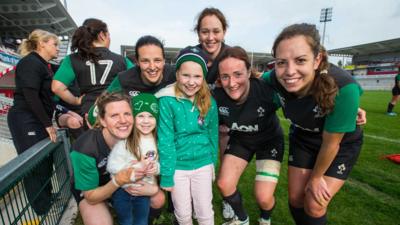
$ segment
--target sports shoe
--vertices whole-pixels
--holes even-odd
[[[222,210],[223,218],[226,220],[230,220],[234,218],[235,214],[231,206],[225,201],[223,201],[222,204]]]
[[[259,225],[271,225],[271,219],[266,220],[262,218],[259,218],[258,223],[259,221]]]
[[[246,218],[245,221],[242,221],[240,220],[235,216],[233,219],[227,222],[223,223],[223,225],[249,225],[249,217]]]
[[[390,116],[397,116],[397,113],[393,112],[387,112],[387,115]]]

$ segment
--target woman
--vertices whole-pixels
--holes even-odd
[[[23,58],[17,63],[15,80],[16,88],[14,95],[14,104],[11,108],[8,114],[8,124],[17,153],[21,154],[33,145],[46,138],[49,137],[52,142],[56,142],[56,129],[53,125],[52,120],[54,109],[54,104],[52,100],[53,95],[50,89],[53,74],[50,67],[49,60],[57,58],[59,41],[56,35],[40,29],[37,29],[31,32],[28,39],[24,39],[19,48],[20,53]],[[30,202],[37,215],[41,215],[45,214],[51,205],[51,184],[47,182],[50,178],[52,169],[52,156],[42,161],[36,170],[24,179],[24,185]]]
[[[198,15],[197,23],[194,28],[194,31],[197,32],[198,37],[200,45],[196,45],[207,53],[209,57],[208,72],[206,80],[208,84],[213,85],[217,79],[218,75],[218,62],[220,61],[220,57],[221,53],[227,46],[224,42],[224,38],[228,27],[227,21],[223,13],[218,9],[210,7],[212,8],[206,8],[200,12],[199,17]]]
[[[158,144],[160,160],[160,186],[165,190],[171,192],[175,215],[180,225],[192,225],[192,202],[198,225],[214,225],[214,212],[212,208],[212,181],[217,158],[218,144],[218,121],[216,104],[209,91],[205,78],[207,71],[207,58],[200,48],[188,46],[179,53],[176,63],[176,74],[177,82],[166,87],[158,92],[160,111],[158,129]]]
[[[175,82],[176,80],[174,67],[165,63],[165,59],[164,46],[160,40],[155,37],[147,35],[138,39],[135,46],[135,60],[136,66],[120,73],[116,76],[110,85],[106,90],[109,92],[121,91],[133,97],[141,93],[149,93],[153,94],[166,86]],[[94,125],[95,119],[94,107],[92,107],[89,112],[88,119],[90,124]]]
[[[85,225],[109,225],[113,224],[113,220],[107,204],[112,195],[120,186],[131,183],[132,181],[141,179],[146,175],[146,168],[130,168],[124,169],[114,174],[110,180],[110,175],[106,169],[108,157],[114,146],[121,140],[123,140],[130,136],[132,131],[134,120],[132,113],[131,102],[129,97],[120,93],[105,93],[100,95],[97,101],[99,112],[97,127],[93,129],[88,130],[83,134],[74,142],[70,156],[74,174],[74,178],[72,188],[72,194],[77,202],[80,214]]]
[[[392,98],[390,102],[388,104],[387,111],[387,115],[391,116],[395,116],[398,114],[394,112],[393,113],[393,109],[396,104],[400,98],[400,63],[399,66],[399,72],[395,77],[395,84],[392,90]]]
[[[133,97],[138,95],[141,93],[149,93],[153,94],[166,86],[175,82],[176,80],[174,67],[165,63],[165,57],[164,46],[160,40],[153,36],[147,35],[139,38],[136,43],[135,48],[135,60],[136,66],[125,71],[118,73],[118,74],[107,89],[108,92],[112,92],[121,91]],[[160,189],[159,192],[151,198],[151,209],[150,213],[149,224],[152,224],[152,221],[161,215],[162,206],[164,205],[165,199],[163,192]],[[92,107],[88,114],[88,122],[93,125],[96,119],[95,107]],[[136,195],[141,195],[146,194],[147,191],[143,188],[137,186]]]
[[[107,88],[118,72],[124,71],[134,65],[127,59],[110,51],[109,49],[110,43],[110,34],[106,24],[100,20],[92,18],[85,20],[83,24],[75,32],[72,38],[71,52],[76,52],[66,57],[65,57],[52,82],[52,91],[67,103],[75,105],[81,105],[82,114],[87,113],[99,95]],[[77,97],[72,94],[68,88],[76,78],[82,96]]]
[[[278,181],[280,168],[283,157],[284,148],[283,133],[275,112],[279,105],[274,102],[275,92],[264,81],[256,78],[250,67],[250,62],[245,50],[240,47],[228,47],[222,52],[219,64],[219,77],[222,87],[214,89],[214,96],[217,102],[219,113],[220,130],[228,130],[228,145],[221,143],[220,148],[224,153],[217,183],[225,201],[233,208],[236,217],[224,224],[249,224],[249,217],[245,211],[237,185],[241,176],[254,155],[256,155],[256,162],[255,195],[260,208],[259,224],[266,225],[271,223],[270,216],[275,204],[274,192]],[[223,137],[225,133],[220,133],[220,142],[227,140]]]
[[[273,55],[276,59],[275,70],[266,78],[277,91],[285,116],[292,122],[289,137],[289,167],[288,171],[289,189],[289,207],[296,224],[327,224],[326,214],[329,203],[343,185],[358,157],[362,144],[362,130],[356,124],[356,119],[361,89],[354,79],[345,71],[328,63],[327,53],[320,44],[320,37],[315,25],[305,24],[295,24],[285,28],[276,39],[273,46]]]

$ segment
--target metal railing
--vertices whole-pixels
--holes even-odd
[[[53,143],[47,138],[34,145],[22,154],[0,168],[0,224],[9,225],[31,225],[46,224],[51,225],[59,223],[65,209],[71,197],[70,186],[71,174],[71,165],[69,159],[69,155],[70,143],[65,130],[60,130],[58,136],[58,143]]]

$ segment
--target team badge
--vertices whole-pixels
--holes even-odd
[[[271,150],[271,156],[275,158],[276,158],[276,157],[278,153],[278,152],[275,148]]]
[[[322,109],[317,105],[316,105],[313,110],[314,114],[314,118],[320,118],[324,116],[322,112]]]
[[[264,108],[260,106],[257,110],[258,114],[259,117],[263,117],[265,112],[265,109]]]
[[[337,175],[338,174],[343,175],[343,173],[346,169],[346,167],[344,163],[342,165],[341,163],[338,167]]]
[[[140,91],[129,91],[129,95],[133,97],[139,95],[140,93]]]
[[[224,106],[220,106],[219,109],[219,114],[225,116],[229,116],[229,108]]]

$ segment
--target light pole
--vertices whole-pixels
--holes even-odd
[[[320,22],[323,22],[324,24],[322,40],[322,45],[324,45],[325,33],[326,26],[326,22],[328,22],[332,21],[332,10],[333,8],[331,7],[329,8],[325,8],[321,9],[320,20]]]

